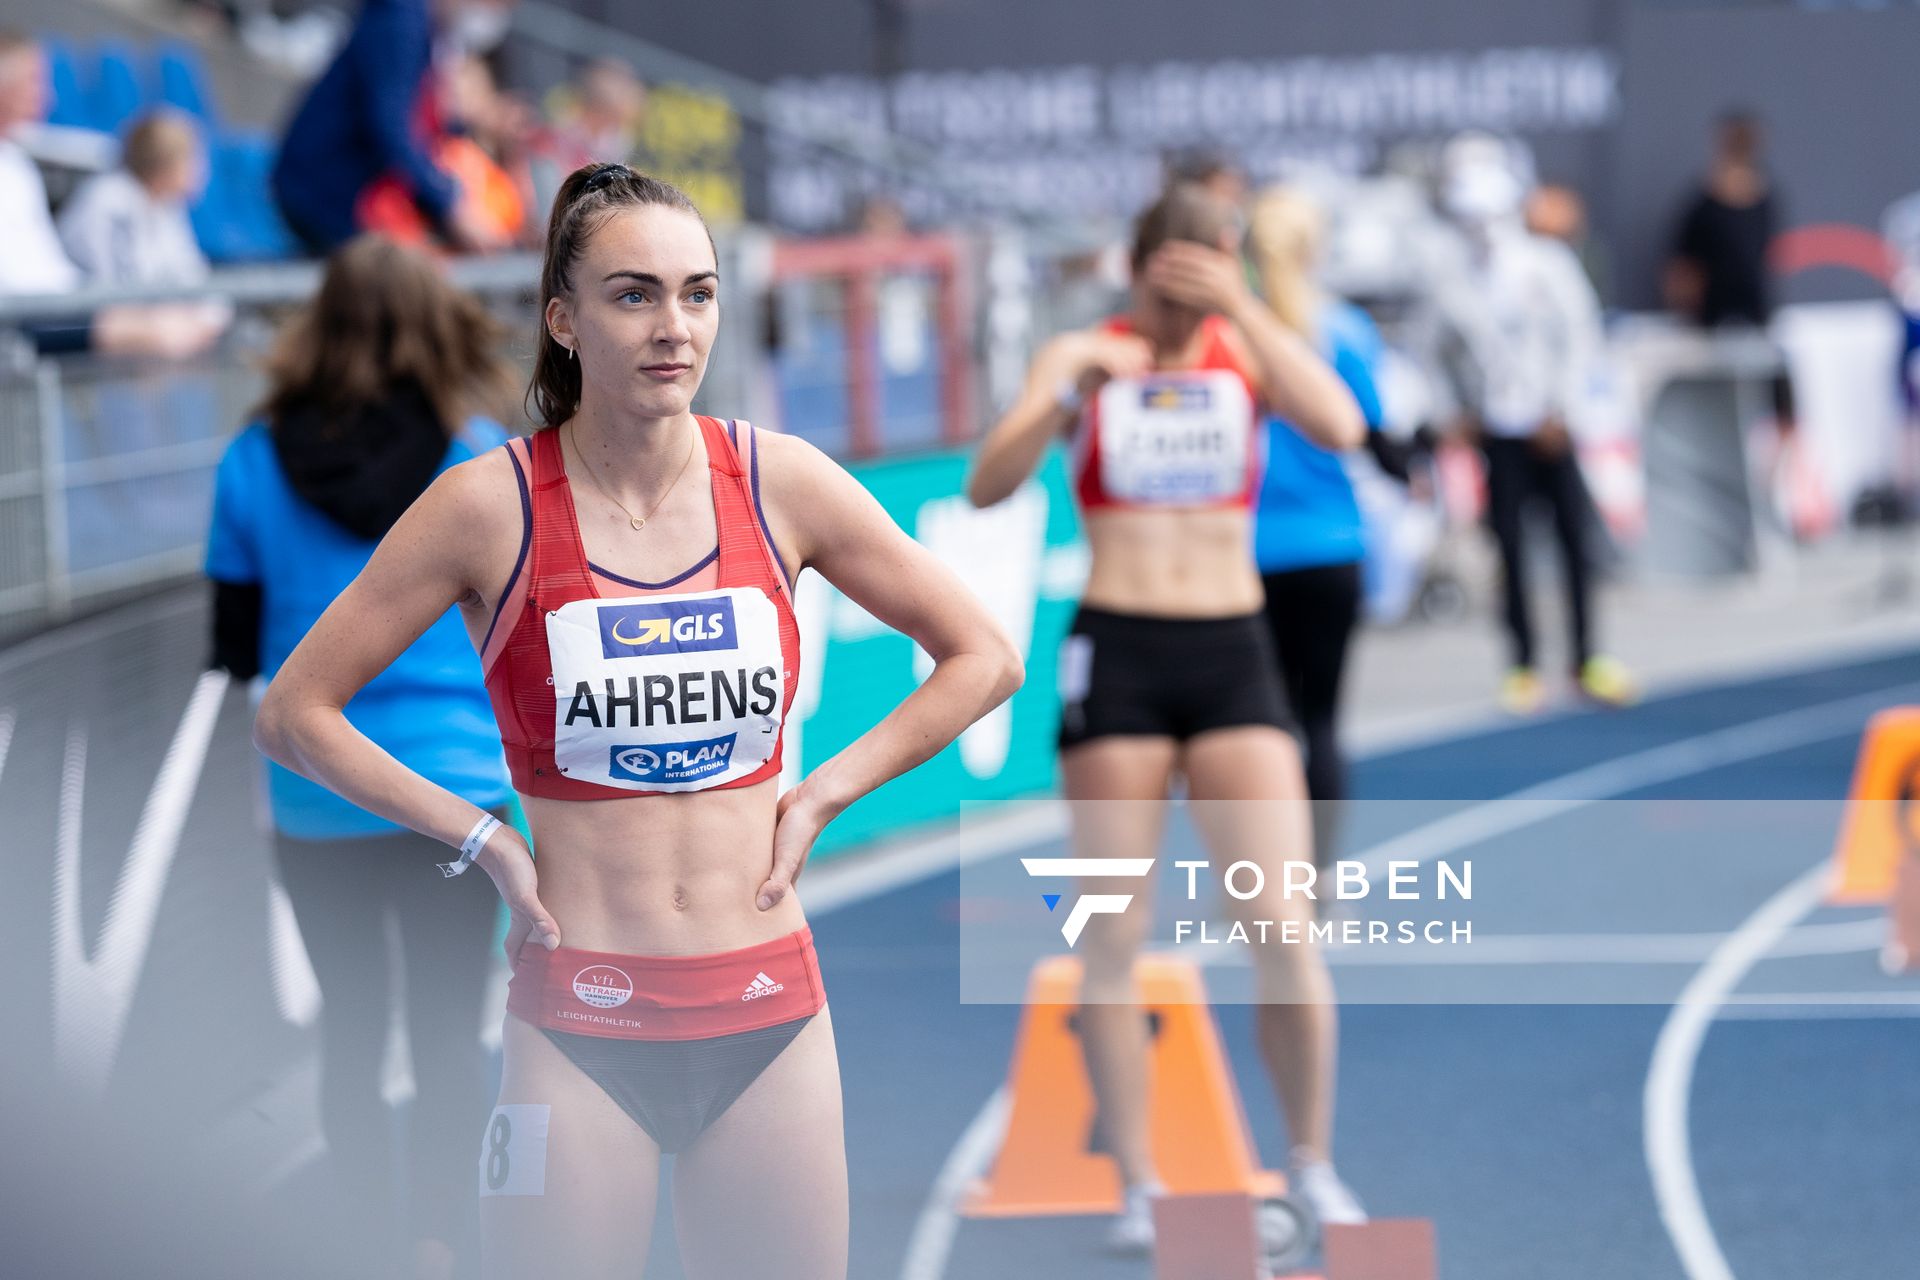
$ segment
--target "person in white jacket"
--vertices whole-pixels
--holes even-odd
[[[182,113],[161,110],[143,117],[127,134],[121,167],[88,179],[65,205],[56,223],[66,254],[93,285],[175,285],[199,283],[208,276],[209,265],[197,242],[188,213],[188,202],[204,181],[205,159],[198,130]]]
[[[1531,714],[1545,703],[1528,600],[1523,527],[1526,510],[1538,500],[1550,509],[1563,563],[1572,675],[1584,696],[1606,705],[1621,705],[1634,697],[1633,683],[1620,662],[1596,652],[1592,636],[1591,558],[1587,544],[1587,503],[1568,421],[1586,388],[1602,339],[1598,301],[1578,261],[1566,244],[1528,231],[1520,217],[1527,187],[1507,143],[1487,135],[1464,135],[1450,142],[1442,156],[1440,196],[1444,210],[1461,232],[1457,252],[1445,255],[1432,271],[1430,332],[1434,357],[1444,374],[1438,386],[1457,426],[1479,438],[1486,454],[1489,518],[1502,559],[1504,612],[1512,662],[1502,687],[1502,703],[1514,713]]]

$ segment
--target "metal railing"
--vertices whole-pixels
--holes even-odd
[[[320,265],[295,263],[221,271],[200,289],[84,291],[50,297],[0,299],[0,640],[199,571],[218,458],[266,390],[259,366],[279,320],[318,287]],[[721,332],[695,409],[804,435],[831,454],[848,459],[950,446],[971,438],[1016,384],[1034,331],[1031,283],[1050,274],[1044,263],[1034,269],[1024,234],[1007,230],[964,235],[792,241],[751,226],[720,230],[716,241],[725,293]],[[218,299],[234,307],[235,321],[216,350],[185,361],[36,354],[28,333],[36,323],[81,323],[104,307],[187,299]],[[451,278],[485,301],[507,326],[506,355],[529,370],[538,330],[538,261],[529,255],[451,261]],[[517,403],[497,415],[511,431],[529,427]]]
[[[259,366],[279,317],[311,295],[320,278],[319,264],[295,263],[224,271],[196,289],[90,290],[55,296],[0,299],[0,638],[55,623],[133,592],[195,574],[200,565],[218,459],[265,389]],[[234,307],[235,321],[217,348],[186,360],[36,353],[28,329],[43,322],[84,322],[105,307],[186,299],[222,300]],[[513,322],[511,348],[530,350],[538,263],[524,256],[458,262],[449,268],[455,279]]]

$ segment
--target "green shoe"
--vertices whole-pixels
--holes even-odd
[[[1580,669],[1578,679],[1581,692],[1593,702],[1610,707],[1625,707],[1638,699],[1638,689],[1625,665],[1616,658],[1602,655],[1589,658]]]

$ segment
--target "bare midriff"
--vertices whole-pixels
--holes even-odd
[[[792,933],[806,923],[796,892],[765,912],[756,907],[756,896],[771,871],[778,780],[770,778],[751,786],[686,793],[639,795],[623,799],[565,800],[521,796],[533,834],[541,901],[556,918],[564,946],[636,955],[691,955],[739,949]]]
[[[1250,517],[1245,507],[1236,506],[1212,508],[1146,509],[1098,509],[1086,514],[1084,523],[1091,550],[1091,569],[1082,600],[1086,606],[1124,614],[1185,618],[1217,618],[1251,614],[1263,607],[1263,588],[1250,552]]]

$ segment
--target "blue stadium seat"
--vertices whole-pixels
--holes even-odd
[[[98,49],[98,63],[89,103],[90,126],[104,132],[117,133],[148,104],[148,97],[142,88],[136,69],[136,57],[127,46],[114,42],[103,42]]]
[[[211,127],[217,123],[213,98],[203,57],[197,48],[178,42],[162,45],[156,54],[157,98],[159,102],[172,106],[195,117]]]
[[[191,214],[194,230],[204,252],[214,262],[249,262],[283,260],[299,256],[299,245],[281,218],[271,192],[270,175],[275,153],[275,143],[263,133],[229,132],[216,135],[209,144],[209,178],[207,188]]]
[[[83,89],[79,62],[74,50],[62,41],[46,40],[44,46],[48,59],[52,102],[48,120],[52,124],[75,127],[87,127],[90,123],[90,104]]]

